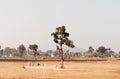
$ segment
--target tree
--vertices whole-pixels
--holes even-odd
[[[5,47],[4,52],[5,55],[10,56],[8,55],[12,54],[11,49],[10,47]]]
[[[37,52],[38,46],[39,45],[33,44],[31,45],[29,45],[29,49],[33,51],[35,58],[36,61],[36,56],[40,54]]]
[[[66,32],[66,30],[65,26],[60,26],[62,27],[58,27],[56,28],[56,32],[54,32],[50,35],[52,35],[54,39],[53,41],[59,45],[56,46],[58,51],[59,51],[59,55],[61,60],[61,68],[65,67],[63,65],[64,58],[63,57],[63,51],[62,47],[63,45],[67,45],[69,47],[73,48],[74,46],[73,41],[68,39],[69,35],[70,34]]]
[[[0,56],[3,56],[3,49],[1,49],[1,44],[0,46]]]
[[[106,56],[110,57],[113,57],[115,53],[112,49],[111,51],[111,48],[108,48],[109,52],[108,50],[108,55]]]
[[[26,49],[25,47],[22,43],[20,46],[19,44],[18,51],[21,57],[23,57],[24,53],[25,55]]]
[[[13,56],[17,51],[15,48],[7,47],[6,46],[3,52],[5,56]]]
[[[92,57],[94,50],[92,46],[91,46],[89,46],[88,51],[88,52]]]
[[[109,48],[105,48],[104,46],[100,46],[96,51],[102,56],[106,55],[107,54],[109,53],[107,51],[111,49]]]
[[[90,51],[91,55],[94,51],[93,47],[91,45],[88,50],[89,53]]]
[[[96,51],[101,53],[102,54],[106,53],[106,48],[104,46],[100,46]]]

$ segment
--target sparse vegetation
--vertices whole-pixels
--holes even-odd
[[[97,47],[99,48],[95,50],[92,46],[89,46],[88,51],[84,52],[71,52],[68,50],[64,52],[63,49],[63,45],[73,48],[75,47],[72,40],[69,40],[69,33],[66,32],[66,30],[65,26],[61,26],[56,28],[56,31],[51,34],[53,36],[54,40],[53,40],[57,45],[56,44],[57,49],[55,51],[51,50],[47,50],[46,52],[42,52],[40,49],[38,52],[38,46],[37,44],[33,44],[29,45],[28,50],[28,52],[26,48],[22,43],[17,49],[9,47],[6,47],[3,49],[2,50],[0,45],[0,61],[3,61],[1,62],[0,63],[0,78],[3,79],[45,79],[57,79],[55,78],[62,79],[66,78],[71,79],[75,78],[77,79],[81,78],[86,79],[90,78],[94,79],[101,79],[104,75],[104,78],[102,79],[114,79],[114,77],[117,79],[119,79],[120,78],[119,74],[120,70],[119,64],[120,56],[120,52],[116,54],[115,52],[110,49],[112,48],[106,48],[103,46]],[[62,69],[61,71],[60,69],[58,73],[59,66],[60,66],[60,68],[64,68],[64,62],[66,65],[66,67],[63,73]],[[58,64],[57,62],[61,62],[61,64],[59,65]],[[15,72],[16,70],[20,72]],[[85,63],[80,63],[83,62]],[[25,64],[28,63],[27,65]],[[12,76],[11,74],[12,72]],[[107,76],[106,74],[107,72]],[[87,77],[86,75],[87,73]],[[95,78],[94,76],[95,74]]]

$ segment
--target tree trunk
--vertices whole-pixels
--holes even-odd
[[[35,62],[37,59],[37,57],[36,52],[38,51],[34,51]]]
[[[60,45],[60,49],[61,57],[61,68],[64,68],[64,64],[63,61],[64,63],[63,54],[62,45]]]
[[[64,62],[63,64],[64,61],[63,56],[63,52],[61,55],[61,68],[64,68]]]

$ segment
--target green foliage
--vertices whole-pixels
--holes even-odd
[[[34,56],[35,56],[39,55],[38,51],[37,53],[38,45],[34,44],[30,45],[29,44],[29,49],[33,50]]]
[[[54,40],[53,41],[58,44],[63,45],[63,44],[68,46],[69,47],[73,48],[74,47],[75,47],[73,43],[73,41],[68,39],[69,35],[70,34],[66,32],[66,30],[65,26],[61,26],[63,27],[58,27],[56,28],[56,32],[54,32],[51,34],[54,38]]]
[[[38,45],[34,44],[33,45],[29,45],[29,48],[34,51],[37,51],[38,47]]]
[[[18,47],[18,51],[21,55],[22,57],[24,53],[25,53],[26,49],[24,45],[22,44]]]
[[[103,55],[101,56],[103,57],[110,55],[109,56],[111,55],[110,50],[112,49],[108,48],[103,47],[105,46],[101,46],[95,51],[98,52],[99,55]],[[108,52],[108,50],[109,50],[109,51]]]
[[[94,51],[93,47],[91,45],[88,50],[89,53],[93,53]]]
[[[100,46],[96,51],[102,54],[106,53],[107,49],[103,46]]]

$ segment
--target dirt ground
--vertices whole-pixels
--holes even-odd
[[[30,62],[0,62],[0,79],[120,79],[120,60],[116,61],[107,61],[91,62],[65,62],[64,65],[65,63],[65,67],[64,69],[56,68],[58,67],[60,63],[58,62],[36,62],[34,66],[32,66],[31,67]],[[40,66],[37,66],[38,63],[40,63]]]

